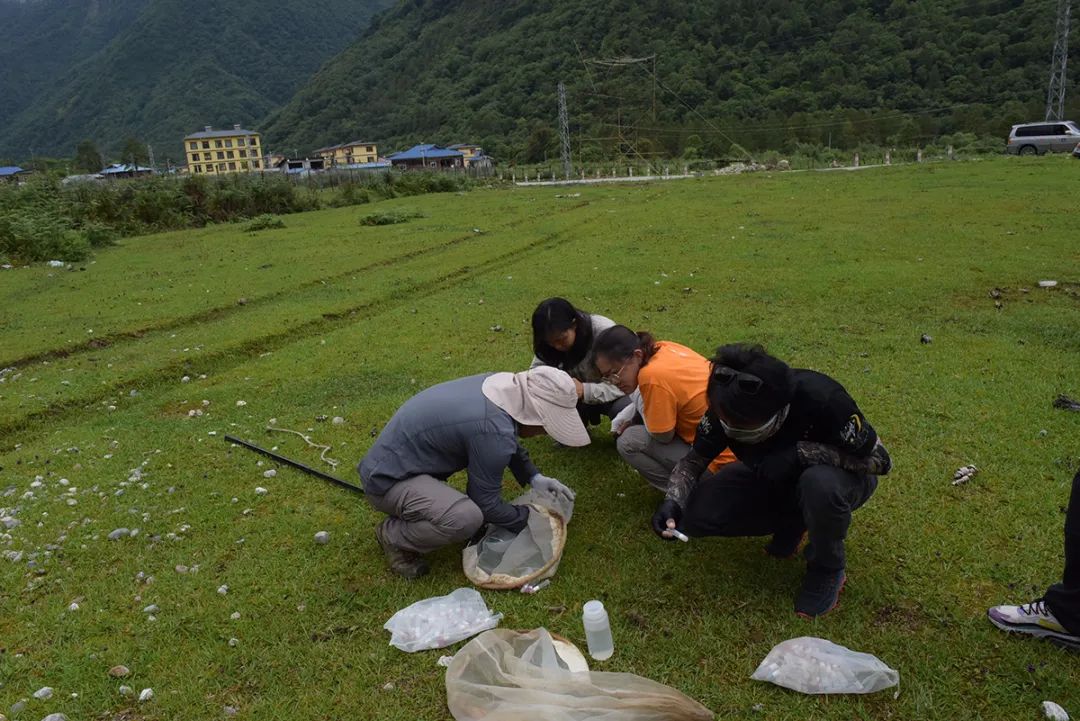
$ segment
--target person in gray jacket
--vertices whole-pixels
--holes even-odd
[[[603,381],[594,363],[594,344],[597,337],[605,330],[616,325],[613,321],[599,314],[591,314],[577,309],[566,299],[555,297],[542,301],[535,310],[532,317],[534,359],[530,367],[551,366],[565,371],[574,379],[578,398],[578,411],[586,425],[598,425],[603,415],[612,419],[632,402],[618,387]]]
[[[439,548],[468,540],[486,523],[519,531],[528,521],[529,508],[504,502],[501,495],[503,472],[507,467],[522,486],[529,485],[537,491],[574,497],[573,491],[556,479],[541,475],[518,439],[547,433],[566,446],[586,446],[591,440],[576,410],[578,397],[573,380],[566,373],[546,366],[518,373],[481,374],[446,382],[425,389],[404,403],[393,416],[357,467],[367,501],[387,517],[376,527],[376,537],[394,573],[413,580],[429,571],[424,555]],[[449,486],[446,481],[452,474],[464,470],[467,476],[465,494]]]

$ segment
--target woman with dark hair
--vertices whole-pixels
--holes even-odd
[[[888,473],[892,463],[876,432],[846,390],[834,379],[812,370],[794,369],[756,345],[724,345],[716,351],[708,381],[708,412],[703,415],[690,451],[673,469],[665,498],[653,516],[653,530],[669,541],[675,528],[690,536],[740,536],[773,535],[766,552],[776,557],[794,557],[806,533],[810,539],[804,553],[808,565],[801,590],[794,601],[796,614],[817,617],[834,608],[845,581],[845,541],[854,511],[863,505],[876,490],[878,476]],[[734,451],[739,460],[710,475],[704,471],[711,460],[726,447]]]
[[[530,367],[551,366],[567,372],[575,381],[579,400],[578,409],[583,421],[588,425],[600,424],[601,416],[613,417],[630,404],[623,392],[613,385],[603,382],[593,362],[593,348],[595,339],[605,330],[615,325],[613,321],[601,315],[588,313],[577,309],[566,299],[556,297],[544,300],[537,306],[532,317],[534,359]]]
[[[602,332],[593,345],[597,368],[606,381],[616,386],[624,393],[633,394],[635,404],[626,408],[612,420],[612,430],[618,437],[617,446],[620,456],[658,490],[665,491],[673,468],[688,452],[698,425],[707,407],[706,392],[709,370],[708,360],[687,347],[668,341],[657,341],[647,332],[636,332],[618,324]],[[718,453],[716,468],[735,457]]]

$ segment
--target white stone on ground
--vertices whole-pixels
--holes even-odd
[[[54,690],[52,687],[48,687],[46,686],[33,693],[33,697],[40,700],[48,700],[53,696]]]
[[[276,477],[277,473],[276,469],[269,469],[263,472],[263,477],[267,478],[271,478]]]
[[[234,620],[238,620],[242,617],[241,616],[240,612],[234,612],[230,615],[230,619],[236,621]]]
[[[217,590],[217,593],[221,595],[225,595],[227,594],[229,589],[228,585],[224,584],[220,586],[219,586]]]
[[[127,528],[121,527],[114,530],[108,534],[108,540],[117,540],[131,535],[131,531]]]
[[[266,488],[260,487],[256,487],[254,492],[258,495],[264,495],[268,494],[268,490]]]
[[[330,536],[328,532],[324,531],[320,531],[315,534],[314,539],[316,543],[324,545],[328,543]]]
[[[146,688],[141,691],[139,695],[139,701],[144,702],[148,701],[152,699],[154,695],[152,688]]]

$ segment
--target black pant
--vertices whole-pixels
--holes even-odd
[[[577,409],[584,425],[588,426],[600,424],[603,416],[613,418],[631,402],[629,396],[622,396],[614,400],[605,403],[593,404],[587,404],[580,400],[577,405]]]
[[[799,476],[780,483],[771,484],[758,479],[752,469],[741,462],[726,464],[715,474],[703,478],[688,499],[682,527],[690,536],[753,536],[775,534],[794,539],[807,530],[810,541],[805,554],[809,566],[825,570],[842,570],[845,566],[844,543],[853,512],[869,499],[878,485],[876,476],[859,476],[833,466],[817,465],[803,469]]]
[[[1072,634],[1080,635],[1080,472],[1074,477],[1065,524],[1065,567],[1063,581],[1050,587],[1045,594],[1045,601],[1057,620]]]

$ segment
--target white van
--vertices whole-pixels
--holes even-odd
[[[1080,128],[1073,121],[1032,123],[1014,125],[1011,129],[1006,148],[1007,154],[1034,155],[1050,152],[1072,152],[1080,142]]]

